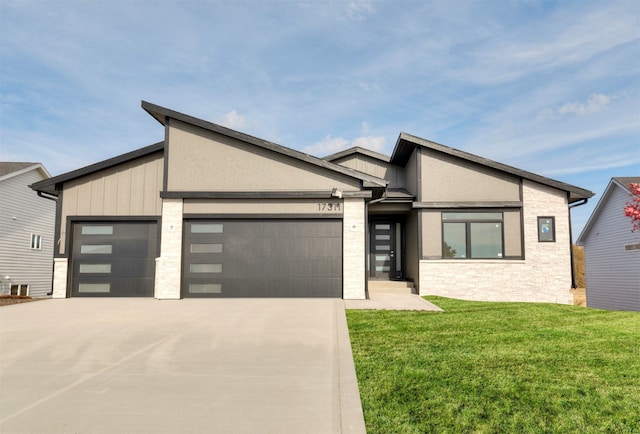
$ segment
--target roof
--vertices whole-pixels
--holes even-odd
[[[58,195],[56,185],[64,183],[87,175],[99,171],[158,152],[164,151],[164,142],[159,142],[154,144],[96,163],[35,183],[29,186],[34,190],[43,192],[54,195]]]
[[[333,161],[352,155],[356,154],[360,154],[389,163],[391,159],[389,156],[373,151],[360,147],[356,146],[349,149],[332,154],[323,158],[325,160],[329,161]]]
[[[2,181],[36,169],[40,170],[44,177],[47,178],[51,176],[41,163],[33,162],[0,162],[0,181]]]
[[[614,189],[617,188],[621,188],[627,192],[630,192],[628,187],[630,183],[640,183],[640,176],[637,177],[613,177],[605,189],[583,229],[576,242],[579,245],[583,245],[586,238],[592,227],[605,207],[604,205]]]
[[[449,147],[405,133],[401,133],[398,139],[390,160],[392,163],[404,166],[408,161],[416,147],[421,147],[497,170],[568,192],[569,194],[569,203],[587,199],[593,197],[594,193],[588,190],[569,184],[542,176],[460,150]]]
[[[616,182],[622,187],[628,190],[629,192],[629,184],[635,183],[640,184],[640,176],[636,176],[638,177],[617,177],[611,178]]]
[[[144,101],[142,101],[142,108],[163,125],[166,125],[166,119],[174,119],[244,142],[279,154],[342,174],[363,181],[363,187],[385,187],[388,183],[386,180],[363,173],[299,151],[243,133],[191,116],[181,113]]]

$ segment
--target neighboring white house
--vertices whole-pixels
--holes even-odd
[[[29,188],[31,184],[48,179],[50,175],[41,163],[17,162],[0,162],[0,197],[2,201],[0,208],[0,288],[1,294],[27,295],[33,297],[45,297],[52,291],[52,266],[56,204],[54,200],[42,200],[36,192]]]
[[[640,232],[632,232],[632,222],[624,213],[625,204],[632,198],[629,189],[629,183],[640,183],[640,177],[617,177],[612,178],[577,241],[578,244],[584,246],[587,306],[604,309],[640,311]]]

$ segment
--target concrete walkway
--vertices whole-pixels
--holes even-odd
[[[344,300],[345,308],[350,309],[375,310],[404,310],[427,311],[432,311],[439,312],[443,311],[442,309],[419,296],[415,294],[407,294],[375,293],[371,292],[368,300]]]
[[[342,299],[259,299],[158,301],[153,299],[91,299],[71,298],[0,307],[0,433],[364,433],[365,429]]]

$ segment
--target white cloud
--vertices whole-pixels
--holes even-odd
[[[381,153],[384,149],[386,144],[386,138],[382,136],[368,136],[366,137],[360,137],[355,139],[351,142],[351,146],[357,146]]]
[[[333,138],[329,135],[327,135],[320,141],[310,146],[304,148],[303,152],[313,155],[323,157],[340,151],[348,148],[350,141],[341,137]]]
[[[386,144],[386,138],[382,136],[363,136],[352,140],[348,140],[342,137],[334,138],[328,135],[320,141],[310,146],[304,148],[302,152],[321,157],[327,156],[337,152],[351,148],[356,146],[361,147],[378,152],[382,152]]]
[[[344,9],[346,14],[349,19],[358,20],[363,20],[366,16],[375,12],[373,5],[368,1],[351,1],[346,5]]]
[[[586,103],[579,103],[575,102],[567,103],[560,107],[557,111],[561,115],[569,113],[574,113],[579,115],[598,112],[607,108],[611,100],[608,96],[601,94],[592,94]]]
[[[245,127],[247,123],[245,118],[241,115],[236,112],[236,110],[232,110],[232,111],[224,115],[221,121],[221,124],[226,127],[233,129],[241,129]]]
[[[585,102],[567,102],[556,108],[546,108],[539,112],[537,116],[538,123],[556,120],[566,115],[574,114],[579,115],[591,114],[603,111],[609,109],[612,98],[604,94],[594,93]]]

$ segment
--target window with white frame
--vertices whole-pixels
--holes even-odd
[[[30,248],[33,250],[41,250],[42,248],[42,235],[36,234],[31,234],[31,239]]]
[[[28,285],[26,284],[12,284],[10,290],[11,295],[20,296],[28,296]]]

